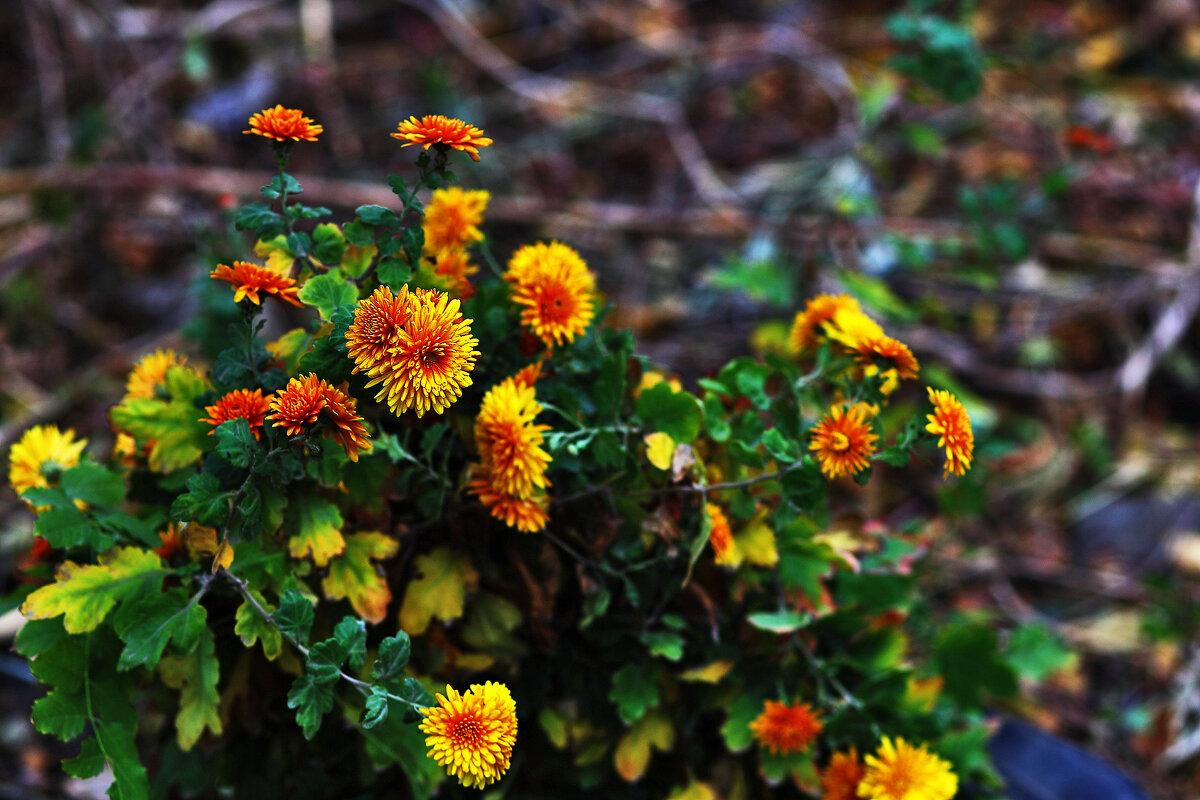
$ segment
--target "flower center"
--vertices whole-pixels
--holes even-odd
[[[832,434],[830,442],[830,449],[836,452],[845,452],[849,450],[851,445],[850,439],[843,432],[837,431]]]
[[[450,735],[459,746],[476,747],[484,738],[484,728],[475,717],[465,717],[457,720],[452,724]]]

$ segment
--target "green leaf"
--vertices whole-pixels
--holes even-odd
[[[248,420],[242,416],[221,423],[213,432],[216,443],[216,452],[236,467],[247,468],[254,459],[259,448],[259,443],[250,429]]]
[[[410,264],[418,264],[424,247],[424,232],[422,227],[418,226],[414,226],[405,229],[401,235],[401,241],[404,252]]]
[[[770,407],[770,397],[766,391],[766,383],[772,372],[770,367],[748,357],[739,357],[729,362],[720,372],[718,376],[719,381],[750,401],[757,409],[764,410]]]
[[[291,175],[283,172],[282,175],[276,175],[272,177],[268,184],[261,188],[261,193],[265,198],[273,200],[281,197],[285,188],[289,195],[293,195],[302,193],[303,189],[300,183]]]
[[[313,676],[314,681],[324,684],[335,684],[341,675],[340,669],[348,655],[346,647],[336,638],[331,638],[314,644],[310,649],[305,666],[307,672]]]
[[[165,658],[160,663],[159,669],[164,683],[180,690],[179,708],[175,720],[179,749],[186,751],[195,745],[206,728],[216,735],[222,734],[222,727],[218,711],[220,698],[217,688],[219,677],[219,663],[215,654],[214,636],[206,626],[201,629],[197,646],[183,658]]]
[[[379,226],[395,226],[399,224],[399,220],[394,212],[384,206],[376,205],[363,205],[358,207],[355,211],[357,218],[368,225]]]
[[[35,619],[27,620],[18,631],[15,638],[15,648],[18,653],[28,659],[32,659],[49,649],[68,636],[62,625],[62,620],[58,618],[51,619]]]
[[[796,442],[790,439],[777,428],[772,428],[764,433],[762,441],[768,452],[783,465],[787,465],[796,461],[801,455],[800,447]]]
[[[30,670],[42,683],[53,686],[62,691],[73,692],[82,688],[87,671],[87,660],[85,646],[86,637],[81,636],[67,636],[30,661]]]
[[[704,406],[705,426],[711,438],[718,443],[722,443],[728,440],[731,434],[731,428],[725,417],[724,405],[718,395],[710,391],[705,393]]]
[[[157,398],[129,398],[110,410],[110,418],[117,429],[132,434],[139,443],[153,442],[148,458],[151,469],[160,472],[171,472],[198,461],[208,446],[210,425],[199,421],[202,414],[195,402],[209,388],[204,378],[188,367],[174,366],[167,370],[165,384],[168,400]]]
[[[385,720],[388,714],[388,698],[386,689],[378,686],[372,688],[371,694],[366,698],[363,716],[361,722],[364,727],[369,729],[374,727]]]
[[[82,546],[87,546],[97,551],[103,551],[111,548],[114,542],[113,537],[100,530],[93,521],[72,504],[50,509],[39,514],[33,531],[44,538],[53,548],[66,549]]]
[[[116,473],[98,464],[86,462],[65,470],[61,477],[60,486],[67,496],[75,500],[80,500],[90,505],[110,508],[117,505],[125,496],[125,486],[123,478]]]
[[[172,518],[179,521],[195,521],[211,527],[222,526],[229,516],[229,500],[234,495],[232,491],[221,489],[220,482],[216,476],[207,472],[200,472],[187,479],[187,492],[178,496],[171,505],[170,513]]]
[[[127,670],[139,665],[153,666],[158,663],[169,640],[173,640],[180,651],[186,652],[196,645],[207,623],[207,613],[204,607],[195,601],[182,588],[172,588],[163,593],[139,597],[123,604],[114,616],[114,628],[125,645],[117,664],[118,670]]]
[[[649,632],[641,634],[641,640],[647,647],[651,654],[663,657],[673,662],[677,662],[682,658],[685,641],[683,637],[677,633],[660,631],[658,632]]]
[[[346,616],[334,627],[334,637],[344,649],[350,666],[355,670],[361,669],[365,661],[366,655],[366,629],[364,621],[351,616]]]
[[[727,748],[735,754],[749,748],[755,739],[749,725],[763,710],[764,702],[762,693],[754,690],[750,690],[737,693],[728,706],[728,716],[721,729]]]
[[[375,231],[370,227],[357,220],[345,224],[343,227],[343,233],[347,241],[352,245],[362,247],[372,246],[375,241]]]
[[[87,722],[86,703],[82,691],[69,692],[59,689],[55,689],[33,703],[31,717],[35,729],[41,733],[55,736],[62,741],[69,741],[82,733]]]
[[[686,391],[675,392],[665,380],[643,391],[637,402],[637,414],[648,431],[660,431],[668,434],[679,444],[690,444],[699,433],[703,417],[702,408],[698,400]]]
[[[409,264],[395,258],[383,258],[377,268],[377,275],[380,282],[397,291],[405,284],[412,280],[412,269]]]
[[[420,707],[431,707],[435,701],[433,696],[425,686],[420,681],[413,677],[406,677],[401,685],[397,695],[410,703]],[[412,705],[405,704],[404,709],[403,721],[411,723],[421,719],[420,713],[414,709]]]
[[[40,588],[28,596],[22,606],[22,612],[30,618],[50,618],[62,614],[64,627],[70,633],[83,633],[95,629],[118,602],[157,591],[167,571],[156,553],[132,547],[123,547],[106,554],[98,565],[75,566],[71,569],[60,570],[55,583]]]
[[[657,684],[657,671],[642,665],[631,663],[624,666],[613,675],[612,686],[608,696],[617,706],[618,713],[627,726],[641,718],[649,709],[659,704],[659,692]]]
[[[334,706],[334,697],[332,685],[317,681],[311,673],[307,672],[294,681],[288,693],[287,702],[288,707],[296,710],[296,719],[306,739],[311,740],[319,728],[323,718]]]
[[[273,660],[278,656],[282,646],[282,635],[279,629],[268,620],[263,618],[259,611],[248,600],[244,600],[236,611],[234,632],[239,636],[246,647],[251,647],[256,641],[260,641],[264,656],[269,660]],[[269,614],[275,610],[258,591],[250,590],[251,595],[263,610]]]
[[[1017,628],[1009,637],[1004,654],[1008,662],[1021,676],[1036,681],[1041,681],[1070,664],[1074,657],[1072,651],[1052,632],[1045,626],[1035,623],[1030,623]]]
[[[934,663],[945,681],[945,692],[964,709],[977,709],[982,707],[985,694],[1001,697],[1012,697],[1018,690],[1017,674],[999,654],[997,634],[989,627],[980,623],[954,623],[945,628],[934,642]]]
[[[73,758],[67,759],[62,762],[63,769],[70,776],[81,779],[93,777],[101,773],[105,765],[105,760],[97,739],[92,736],[82,741],[79,755]]]
[[[237,213],[235,217],[235,229],[240,230],[246,230],[255,231],[259,238],[269,239],[284,232],[284,221],[281,215],[273,211],[268,203],[259,201],[243,206]]]
[[[403,673],[408,663],[411,651],[411,641],[407,633],[400,631],[394,636],[386,638],[380,642],[377,659],[373,667],[373,674],[376,681],[381,681],[399,678]]]
[[[109,792],[111,800],[149,800],[149,787],[146,771],[140,762],[136,742],[136,726],[132,723],[98,720],[95,729],[98,746],[104,753],[114,777],[114,783]]]
[[[279,608],[272,615],[275,624],[283,634],[303,645],[307,643],[311,627],[315,617],[312,604],[304,595],[297,591],[290,590],[281,595]]]
[[[784,634],[793,632],[807,626],[812,620],[812,614],[807,612],[786,611],[752,613],[747,616],[747,621],[756,628],[778,634]]]
[[[331,266],[339,264],[347,249],[345,237],[337,225],[330,223],[323,223],[314,227],[313,233],[314,245],[312,255],[323,264]]]
[[[357,292],[354,287],[338,274],[332,272],[311,277],[300,290],[297,296],[305,304],[316,307],[324,320],[331,320],[338,308],[355,305],[357,299]]]

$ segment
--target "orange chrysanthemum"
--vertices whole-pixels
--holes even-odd
[[[239,302],[244,298],[248,298],[256,305],[262,304],[258,292],[263,292],[298,307],[303,306],[297,297],[299,290],[294,280],[285,275],[270,268],[243,261],[235,261],[232,267],[225,265],[219,265],[210,274],[211,278],[228,281],[235,290],[235,302]]]
[[[76,439],[74,429],[63,431],[53,424],[30,427],[11,448],[9,454],[9,483],[18,494],[29,488],[50,486],[50,479],[65,469],[76,466],[87,443],[87,439]]]
[[[435,189],[426,207],[422,226],[424,233],[424,249],[426,253],[435,255],[446,250],[460,250],[485,238],[479,227],[491,193],[485,190],[465,190],[459,187],[450,187],[445,189]]]
[[[524,532],[533,533],[545,528],[548,522],[548,498],[540,491],[528,497],[517,496],[500,491],[494,484],[492,475],[484,465],[475,463],[472,467],[468,491],[477,496],[483,506],[489,509],[492,517],[503,521],[507,525]]]
[[[885,336],[878,338],[867,338],[860,341],[855,349],[856,359],[859,363],[869,370],[873,367],[887,372],[894,371],[898,379],[913,379],[917,377],[919,366],[918,362],[907,345],[893,338]],[[866,374],[875,374],[871,370]]]
[[[436,695],[437,706],[419,709],[425,718],[418,727],[425,733],[429,756],[466,787],[483,788],[500,778],[508,769],[517,734],[518,723],[515,705],[507,686],[489,681],[482,685],[474,684],[462,695],[448,685],[445,694]]]
[[[473,370],[479,353],[474,347],[480,342],[471,335],[470,320],[464,319],[460,311],[460,301],[436,290],[417,290],[408,320],[399,331],[397,344],[390,350],[385,366],[367,386],[383,383],[376,400],[385,397],[390,408],[398,415],[412,408],[420,417],[430,410],[440,414],[460,397],[463,389],[473,383],[468,373]]]
[[[782,755],[806,750],[823,728],[823,723],[816,712],[806,703],[790,705],[776,701],[766,700],[763,710],[749,726],[759,744],[775,755]]]
[[[409,319],[415,298],[409,294],[407,284],[395,296],[388,286],[380,286],[369,297],[362,300],[357,305],[353,322],[345,335],[349,357],[355,361],[353,372],[363,372],[372,377],[377,377],[388,370],[388,362],[392,349],[398,346],[400,341],[400,331]]]
[[[478,148],[490,146],[494,140],[483,136],[484,131],[461,120],[438,115],[427,115],[418,120],[415,115],[398,124],[398,131],[389,135],[394,138],[405,141],[404,147],[415,144],[423,146],[426,150],[433,144],[445,145],[457,150],[464,151],[475,161],[479,161]]]
[[[789,336],[789,344],[793,351],[800,354],[817,346],[821,337],[823,324],[832,319],[838,310],[845,309],[861,312],[861,308],[858,301],[853,297],[845,294],[838,295],[820,294],[807,301],[804,309],[796,314]]]
[[[733,549],[734,545],[729,521],[719,506],[712,503],[706,503],[705,509],[710,521],[710,534],[709,538],[714,551],[714,559],[716,564],[732,564]]]
[[[359,451],[369,451],[371,447],[362,418],[355,413],[356,401],[341,390],[321,379],[314,373],[290,379],[286,387],[274,396],[270,404],[272,425],[284,428],[289,437],[311,432],[307,426],[320,422],[326,425],[325,432],[344,448],[347,456],[357,462]]]
[[[943,472],[944,479],[952,472],[961,476],[970,468],[973,452],[973,431],[969,417],[963,405],[950,392],[927,387],[930,400],[934,407],[934,413],[927,415],[928,423],[924,429],[939,436],[938,447],[945,447],[946,455]]]
[[[142,357],[134,366],[128,378],[126,388],[126,398],[155,398],[159,386],[164,386],[167,370],[174,366],[183,366],[187,360],[187,356],[168,349],[159,349]]]
[[[319,134],[323,132],[323,126],[316,124],[299,109],[287,109],[277,104],[274,108],[268,108],[256,113],[249,118],[250,130],[243,131],[244,134],[257,134],[280,142],[305,140],[316,141]]]
[[[593,301],[595,277],[575,250],[559,242],[528,244],[515,252],[503,277],[513,287],[513,301],[522,307],[521,322],[543,341],[547,347],[569,343],[585,331],[594,316]]]
[[[870,456],[875,452],[875,442],[879,437],[872,432],[870,423],[866,419],[868,408],[865,404],[860,403],[848,408],[834,405],[826,416],[813,427],[809,449],[815,453],[823,473],[831,479],[843,475],[853,475],[867,468]]]
[[[357,462],[359,451],[369,452],[372,448],[361,416],[356,413],[356,400],[348,395],[341,389],[325,383],[323,387],[323,393],[326,405],[323,410],[324,417],[331,426],[328,433],[337,443],[343,446],[346,454],[352,461]]]
[[[517,372],[513,379],[517,384],[530,387],[534,386],[541,376],[541,372],[544,362],[543,360],[540,360],[528,365]]]
[[[888,737],[883,737],[877,754],[865,756],[866,766],[863,777],[858,786],[858,797],[867,800],[951,800],[957,792],[958,780],[949,763],[926,750],[924,745],[915,747],[899,737],[894,742]]]
[[[831,757],[827,766],[820,774],[820,781],[823,792],[821,800],[858,800],[857,788],[862,778],[864,770],[856,749],[852,747],[846,753],[835,752]]]
[[[513,378],[507,378],[491,388],[484,396],[474,427],[475,440],[483,463],[488,470],[492,485],[497,492],[523,497],[531,496],[535,489],[543,489],[548,485],[544,473],[552,457],[540,446],[544,443],[543,432],[550,430],[550,426],[533,423],[543,407],[536,401],[533,387],[520,384]]]
[[[469,255],[465,249],[447,249],[437,253],[429,267],[429,279],[431,283],[464,301],[472,296],[476,290],[467,277],[478,272],[480,267],[469,262]]]
[[[252,392],[247,389],[238,389],[225,394],[213,405],[204,407],[207,416],[199,420],[215,426],[209,435],[213,435],[217,426],[231,419],[246,418],[256,439],[260,436],[259,429],[263,426],[266,413],[270,408],[271,396],[264,397],[261,389],[256,389]]]

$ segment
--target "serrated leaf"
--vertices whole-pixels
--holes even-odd
[[[314,227],[313,234],[314,247],[312,253],[313,257],[326,266],[334,266],[340,263],[347,248],[346,239],[340,228],[335,223],[323,223]]]
[[[286,528],[291,534],[288,542],[289,552],[293,558],[301,559],[310,556],[317,567],[325,567],[332,558],[344,552],[347,543],[340,530],[343,520],[337,506],[321,497],[310,493],[299,493],[294,495],[288,506],[286,516]]]
[[[312,602],[298,591],[290,590],[282,594],[279,607],[272,615],[273,621],[282,634],[291,638],[303,645],[307,643],[310,630],[315,618]]]
[[[64,493],[70,498],[84,502],[90,505],[110,508],[116,506],[125,496],[125,486],[123,478],[116,473],[98,464],[85,462],[65,470],[61,475],[60,486]]]
[[[164,569],[161,559],[153,552],[133,547],[123,547],[101,555],[99,564],[83,566],[68,561],[61,564],[54,583],[40,588],[28,596],[22,606],[22,612],[26,617],[41,619],[63,615],[64,628],[70,633],[84,633],[95,629],[119,601],[157,590],[162,579],[169,571]]]
[[[186,484],[188,491],[178,496],[171,505],[170,513],[173,519],[180,521],[195,521],[205,526],[222,525],[229,515],[229,500],[234,495],[232,491],[222,489],[217,476],[207,472],[200,472],[190,477]]]
[[[386,689],[377,686],[372,688],[371,694],[366,698],[363,716],[361,721],[363,726],[369,729],[374,727],[385,720],[388,714],[388,699]]]
[[[755,741],[750,726],[751,722],[759,715],[763,708],[763,697],[761,693],[750,691],[744,691],[736,694],[727,707],[727,718],[721,729],[721,733],[730,752],[737,753],[746,750]]]
[[[62,762],[63,770],[70,776],[81,779],[93,777],[101,773],[105,765],[105,760],[97,739],[92,736],[82,741],[79,755],[73,758],[67,759]]]
[[[96,524],[72,504],[46,510],[39,514],[35,523],[34,532],[45,539],[53,548],[64,549],[86,546],[98,551],[102,551],[112,547],[114,541],[113,537],[103,532]]]
[[[61,619],[35,619],[27,620],[19,629],[15,638],[15,648],[18,653],[26,658],[31,659],[48,650],[68,636],[62,625]]]
[[[749,614],[746,619],[751,626],[777,634],[784,634],[793,632],[807,626],[812,620],[812,614],[807,612],[800,612],[786,610],[773,612],[761,612]]]
[[[1008,698],[1015,694],[1018,688],[1016,673],[999,654],[997,633],[985,624],[967,623],[954,623],[942,630],[934,644],[934,661],[939,672],[945,680],[945,692],[965,709],[981,708],[985,694]]]
[[[478,579],[478,574],[465,553],[454,551],[447,547],[442,547],[415,559],[414,578],[408,584],[399,614],[400,627],[411,634],[423,634],[434,617],[447,623],[462,616],[465,598],[468,592],[473,591]]]
[[[702,407],[697,399],[685,391],[675,392],[666,380],[647,389],[643,390],[636,404],[637,414],[648,431],[660,431],[669,435],[676,443],[690,444],[699,433],[703,419]]]
[[[420,226],[405,228],[401,234],[401,243],[406,257],[410,264],[418,264],[424,248],[424,229]]]
[[[377,268],[377,274],[379,281],[396,291],[402,286],[412,280],[412,269],[410,265],[396,258],[386,258],[381,260]]]
[[[659,693],[656,677],[656,671],[634,663],[629,663],[613,674],[609,698],[616,704],[619,716],[628,725],[643,717],[649,709],[659,704]]]
[[[164,685],[180,690],[179,708],[175,720],[178,744],[181,750],[188,751],[194,746],[206,728],[216,735],[222,734],[222,725],[218,711],[220,698],[217,688],[219,677],[219,664],[215,654],[214,640],[211,631],[205,626],[195,648],[183,658],[165,658],[160,662],[159,669]]]
[[[263,186],[261,190],[262,195],[268,199],[279,199],[285,191],[290,195],[302,193],[303,189],[300,183],[291,175],[286,173],[282,173],[273,176],[267,185]]]
[[[212,434],[216,442],[216,452],[236,467],[245,468],[249,466],[260,446],[258,441],[251,430],[247,418],[239,417],[223,422],[213,430]]]
[[[373,667],[373,674],[376,681],[392,680],[401,676],[408,663],[411,651],[411,640],[406,632],[400,631],[395,636],[386,638],[380,642],[377,659]]]
[[[348,535],[344,539],[344,549],[340,556],[330,561],[327,575],[322,581],[322,589],[326,597],[331,600],[348,599],[355,610],[364,619],[373,623],[379,623],[386,617],[387,607],[391,600],[391,593],[386,580],[373,562],[392,557],[399,547],[397,540],[377,532],[363,532]]]
[[[772,428],[764,433],[762,441],[768,452],[783,465],[791,464],[801,456],[801,450],[796,442],[788,438],[777,428]]]
[[[421,719],[421,714],[412,706],[423,707],[431,707],[434,703],[434,697],[424,685],[417,679],[413,677],[406,677],[403,681],[398,692],[396,692],[397,696],[409,702],[404,707],[403,722],[414,722]]]
[[[641,639],[652,655],[661,656],[673,662],[677,662],[682,658],[684,646],[684,638],[677,633],[662,631],[642,633]]]
[[[356,217],[363,222],[369,225],[378,226],[394,226],[399,224],[399,220],[394,212],[382,205],[360,205],[355,211]]]
[[[281,215],[273,211],[268,203],[260,201],[244,205],[235,216],[235,229],[240,230],[258,231],[260,238],[269,238],[279,233],[283,228],[284,223]]]
[[[99,747],[103,751],[115,781],[108,792],[111,800],[147,800],[149,796],[149,787],[146,770],[140,762],[136,741],[136,724],[107,720],[98,720],[95,729]]]
[[[648,714],[628,729],[617,743],[613,756],[613,763],[616,770],[626,782],[634,782],[641,778],[649,764],[652,748],[667,753],[674,745],[674,730],[669,718],[659,710]]]
[[[124,603],[114,616],[114,628],[125,645],[117,664],[118,670],[127,670],[139,665],[153,666],[158,663],[168,642],[173,639],[179,651],[188,651],[197,643],[207,622],[207,613],[204,607],[190,598],[187,592],[179,588],[173,588],[155,595],[145,595]]]
[[[347,306],[353,306],[357,300],[357,290],[339,274],[331,272],[311,277],[300,290],[297,296],[305,304],[316,307],[323,319],[330,320],[338,309]]]
[[[305,673],[294,681],[289,691],[287,701],[288,707],[296,710],[296,719],[306,739],[312,740],[320,726],[323,718],[334,706],[334,697],[332,685],[317,682],[311,673]]]
[[[256,641],[260,641],[264,656],[269,660],[273,660],[279,655],[282,645],[282,633],[269,619],[264,619],[257,609],[247,600],[243,600],[236,611],[234,632],[239,636],[246,647],[252,647]],[[269,614],[275,610],[258,591],[250,590],[250,594],[258,603],[261,608]]]
[[[208,424],[200,422],[201,413],[194,401],[209,388],[198,372],[183,366],[173,366],[167,370],[164,386],[169,399],[153,398],[129,398],[110,410],[110,417],[116,429],[132,434],[139,443],[153,442],[148,458],[150,469],[159,472],[170,472],[197,462],[207,445]]]
[[[346,647],[337,638],[331,638],[314,644],[310,649],[305,664],[305,669],[313,678],[315,682],[323,684],[335,684],[340,676],[340,669],[348,654]]]
[[[347,615],[334,627],[334,637],[345,650],[349,665],[356,671],[362,668],[366,655],[366,631],[364,621]]]
[[[55,689],[33,703],[31,711],[31,719],[35,729],[41,733],[55,736],[63,741],[69,741],[82,733],[87,722],[86,703],[82,691],[69,692],[59,689]]]
[[[30,661],[30,669],[33,675],[44,684],[51,685],[62,691],[73,692],[82,688],[87,674],[88,661],[85,646],[85,636],[67,636]]]
[[[1069,665],[1076,657],[1070,648],[1045,626],[1035,623],[1029,623],[1015,629],[1009,637],[1004,653],[1005,658],[1021,676],[1036,681],[1040,681]]]

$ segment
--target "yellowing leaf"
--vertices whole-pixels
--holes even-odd
[[[197,742],[206,727],[215,735],[221,734],[222,726],[218,710],[220,698],[216,688],[219,677],[219,667],[211,631],[207,627],[196,648],[183,658],[164,658],[159,665],[160,676],[166,685],[181,691],[178,711],[176,718],[177,739],[180,748],[186,752]]]
[[[644,773],[648,765],[652,747],[665,752],[673,746],[674,732],[669,719],[660,711],[654,711],[643,717],[626,731],[616,746],[613,757],[614,767],[626,782],[637,781]]]
[[[254,249],[255,255],[264,260],[267,266],[280,273],[286,273],[290,271],[294,258],[293,253],[287,248],[285,236],[279,235],[273,239],[265,241],[261,239],[255,243]]]
[[[733,661],[719,660],[703,667],[699,667],[686,671],[680,675],[680,679],[685,681],[715,684],[720,682],[732,669],[734,665]]]
[[[21,608],[23,614],[30,619],[48,619],[62,614],[64,627],[71,634],[85,633],[95,629],[118,602],[159,589],[162,579],[167,573],[159,556],[151,551],[133,547],[123,547],[102,554],[97,565],[79,565],[67,560],[58,568],[55,583],[39,588],[27,597]]]
[[[372,623],[379,623],[386,617],[387,607],[391,600],[391,592],[384,577],[371,561],[392,557],[398,549],[398,541],[379,532],[349,534],[345,539],[345,546],[341,556],[330,561],[327,577],[322,580],[322,588],[327,598],[333,600],[348,599],[359,616]]]
[[[945,680],[939,674],[928,678],[920,679],[910,677],[906,688],[905,701],[910,707],[923,713],[931,713],[944,686]]]
[[[689,785],[676,790],[670,794],[667,800],[719,800],[719,796],[716,792],[709,784],[702,782],[693,780]]]
[[[290,528],[296,532],[288,540],[289,552],[294,558],[301,559],[311,554],[312,560],[317,567],[325,567],[333,557],[341,554],[345,548],[345,540],[340,530],[343,520],[336,506],[323,498],[300,495],[289,504],[288,517]]]
[[[213,528],[192,522],[186,524],[183,531],[184,541],[190,557],[193,561],[200,560],[201,556],[215,554],[218,546],[217,531]]]
[[[779,559],[774,532],[765,520],[765,515],[761,513],[754,517],[746,527],[733,537],[733,554],[732,563],[737,566],[744,560],[756,566],[773,567]]]
[[[416,577],[408,584],[399,614],[399,626],[411,635],[423,634],[434,617],[444,621],[451,621],[462,616],[466,594],[474,589],[478,579],[478,574],[465,553],[457,553],[446,547],[442,547],[415,559]]]
[[[661,432],[644,435],[644,440],[647,450],[647,458],[652,465],[663,471],[670,469],[675,448],[675,442],[668,434]]]
[[[227,541],[222,541],[218,546],[212,563],[211,572],[215,574],[219,568],[223,568],[228,569],[232,564],[234,560],[234,547]]]
[[[378,248],[374,245],[362,246],[348,245],[341,259],[341,269],[348,275],[356,277],[362,274],[378,252]]]
[[[280,630],[268,621],[246,600],[236,610],[234,632],[240,637],[246,647],[251,647],[257,641],[261,642],[263,653],[268,660],[274,660],[280,653],[282,642]],[[262,595],[251,589],[251,594],[263,610],[273,614],[275,608],[266,602]]]
[[[308,348],[312,340],[312,335],[302,328],[294,328],[281,336],[277,339],[267,343],[266,348],[273,358],[284,363],[284,368],[287,373],[292,374],[296,372],[299,359]]]
[[[210,441],[207,437],[212,428],[201,421],[194,401],[209,388],[204,378],[190,367],[174,366],[167,370],[164,386],[169,399],[154,398],[128,398],[110,411],[110,418],[117,431],[131,434],[139,445],[152,444],[148,457],[150,469],[160,472],[171,472],[198,461]]]

